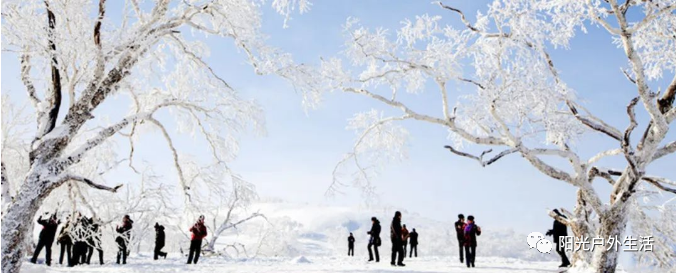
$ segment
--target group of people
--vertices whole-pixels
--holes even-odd
[[[403,262],[406,255],[407,247],[410,243],[410,251],[409,258],[413,257],[414,254],[417,258],[418,234],[414,227],[410,233],[404,224],[403,226],[401,223],[402,216],[401,212],[397,211],[394,216],[390,227],[390,236],[392,244],[392,252],[391,265],[396,266],[406,266]],[[369,253],[369,262],[372,261],[379,262],[380,260],[378,249],[382,243],[380,235],[382,229],[379,221],[376,217],[372,217],[371,220],[372,224],[371,229],[366,233],[370,236],[367,248]],[[354,256],[354,248],[355,238],[351,232],[348,238],[348,256]]]
[[[92,217],[87,217],[77,212],[72,220],[68,215],[57,238],[56,235],[58,227],[61,223],[56,213],[51,214],[47,213],[45,220],[41,215],[37,221],[42,227],[36,248],[30,261],[35,264],[39,255],[43,248],[45,249],[45,264],[51,267],[51,248],[55,239],[62,246],[59,258],[59,264],[63,264],[64,254],[66,254],[66,263],[70,267],[81,264],[90,264],[95,248],[98,252],[100,265],[104,263],[101,239],[102,234],[101,221]],[[118,248],[116,264],[125,264],[129,253],[128,247],[131,237],[133,222],[129,215],[125,215],[115,229],[117,236],[115,240]],[[187,264],[197,263],[201,252],[202,241],[207,235],[207,229],[204,223],[204,217],[202,214],[189,230],[192,234]],[[165,244],[165,227],[156,222],[154,228],[156,233],[153,259],[157,260],[160,257],[167,258],[167,253],[162,251]]]
[[[93,217],[88,217],[84,216],[80,213],[76,213],[74,218],[67,216],[57,238],[56,233],[61,222],[57,217],[56,213],[51,214],[47,213],[50,216],[45,220],[41,215],[37,221],[42,227],[39,237],[38,243],[31,259],[31,263],[36,263],[39,255],[43,248],[45,249],[45,264],[51,267],[51,248],[55,238],[60,247],[59,264],[63,264],[65,255],[67,265],[71,267],[80,264],[90,264],[95,249],[97,250],[100,264],[104,263],[101,241],[102,232],[100,220]],[[116,241],[118,245],[117,263],[126,263],[126,258],[129,253],[127,247],[133,222],[128,215],[124,215],[121,225],[117,226],[116,230],[118,234]]]
[[[455,222],[455,227],[459,248],[459,258],[461,263],[466,262],[467,267],[475,267],[475,258],[477,243],[476,237],[481,235],[481,229],[475,222],[474,216],[469,215],[466,220],[464,214],[458,214],[458,221]],[[464,253],[464,259],[462,258]]]
[[[74,266],[80,264],[90,264],[94,249],[98,251],[100,264],[104,263],[101,242],[102,233],[100,220],[77,213],[73,220],[68,216],[57,238],[56,233],[61,221],[57,219],[57,214],[53,213],[45,219],[41,215],[36,222],[42,226],[38,243],[32,258],[31,262],[36,263],[38,257],[43,248],[45,249],[45,264],[51,266],[51,249],[54,239],[62,246],[58,262],[62,265],[66,253],[68,266]],[[414,227],[410,233],[405,224],[401,225],[402,217],[402,212],[396,211],[390,226],[390,237],[392,245],[391,266],[406,266],[403,262],[406,255],[407,245],[410,244],[409,258],[417,257],[418,235]],[[459,214],[455,227],[459,249],[459,258],[461,263],[466,263],[467,267],[475,267],[475,259],[477,243],[477,236],[481,236],[481,229],[475,222],[474,216],[469,215],[466,220],[464,214]],[[202,214],[190,229],[191,235],[190,249],[187,264],[197,263],[201,254],[202,241],[207,235],[207,229],[204,223],[205,218]],[[118,234],[115,240],[118,246],[117,263],[126,264],[126,260],[129,253],[128,246],[133,222],[128,215],[124,215],[121,223],[115,229]],[[380,262],[378,248],[382,243],[380,236],[382,229],[379,220],[375,217],[371,217],[372,227],[367,233],[370,237],[367,248],[369,253],[369,261]],[[556,249],[562,260],[561,268],[571,265],[559,241],[561,237],[567,236],[567,227],[555,218],[553,229],[548,231],[546,235],[553,236]],[[154,259],[168,256],[162,249],[165,245],[165,236],[164,227],[157,222],[154,227],[156,234],[155,238]],[[351,232],[348,238],[348,256],[354,256],[355,238]],[[567,218],[557,210],[553,211],[561,217]]]

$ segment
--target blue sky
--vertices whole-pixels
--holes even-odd
[[[242,54],[236,51],[230,40],[210,37],[207,41],[212,53],[207,62],[244,97],[257,100],[265,110],[268,134],[259,137],[249,134],[242,137],[240,156],[231,166],[246,179],[254,183],[262,197],[274,197],[302,202],[359,205],[363,203],[357,190],[348,190],[346,195],[327,200],[323,195],[332,180],[331,173],[335,165],[352,146],[355,138],[354,132],[345,130],[346,120],[355,113],[373,108],[384,109],[381,105],[354,94],[330,93],[318,110],[305,111],[301,105],[301,97],[284,81],[273,76],[256,76]],[[520,232],[545,231],[551,227],[551,221],[545,209],[559,207],[573,208],[576,188],[562,182],[552,180],[537,171],[518,155],[511,155],[484,169],[474,161],[453,155],[442,147],[449,143],[446,130],[430,124],[407,122],[406,126],[410,131],[409,158],[384,170],[383,174],[375,180],[381,203],[401,208],[442,221],[453,221],[458,213],[473,214],[480,225],[514,229]],[[459,17],[425,1],[315,1],[310,12],[302,15],[295,14],[287,29],[283,29],[283,19],[268,6],[264,7],[263,32],[270,36],[268,43],[291,53],[297,61],[317,64],[320,57],[336,56],[343,48],[342,26],[348,17],[358,17],[364,26],[397,29],[403,19],[425,14],[442,15],[444,24],[462,27]],[[589,34],[580,33],[571,42],[570,50],[553,50],[552,57],[562,76],[593,112],[619,128],[625,128],[628,123],[625,106],[637,93],[620,72],[620,67],[627,67],[623,52],[611,43],[611,38],[604,30],[588,25]],[[167,173],[167,181],[176,181],[169,152],[159,140],[160,134],[151,133],[143,138],[144,147],[139,151],[139,156],[156,163],[160,172]],[[2,92],[8,92],[14,101],[24,102],[26,95],[18,77],[18,59],[13,54],[2,52]],[[601,136],[590,133],[575,150],[587,158],[604,148],[616,147]],[[676,179],[673,155],[653,164],[648,170],[652,173]],[[478,9],[486,11],[486,1],[449,1],[456,7],[463,9],[472,21]],[[424,111],[440,111],[437,96],[426,95],[415,105]],[[190,152],[191,139],[180,139],[178,148]],[[118,99],[107,111],[121,113],[116,106],[124,105],[124,99]],[[602,196],[607,196],[608,186],[596,181]],[[645,113],[639,111],[640,125],[645,127]],[[194,157],[207,157],[206,152],[196,150]],[[666,86],[668,80],[660,80],[655,86]],[[454,89],[461,92],[470,86],[460,86]],[[673,140],[676,135],[672,132],[668,139]]]

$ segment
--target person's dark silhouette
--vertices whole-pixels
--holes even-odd
[[[379,263],[379,255],[378,248],[381,244],[381,240],[380,236],[381,230],[381,226],[379,220],[375,217],[371,217],[372,225],[371,230],[367,232],[370,236],[368,247],[369,257],[369,261],[373,261],[374,257],[372,249],[373,248],[375,255],[375,261]]]
[[[477,243],[476,236],[478,236],[482,233],[480,227],[476,225],[474,221],[474,217],[471,215],[467,217],[467,223],[464,230],[464,241],[465,255],[467,267],[475,267],[475,258]]]
[[[392,221],[390,229],[391,235],[392,248],[391,261],[391,265],[395,266],[395,259],[396,261],[396,265],[401,266],[406,266],[403,263],[404,254],[403,249],[403,245],[402,228],[401,223],[402,215],[400,211],[396,211]]]
[[[189,230],[192,234],[189,254],[187,264],[197,263],[200,255],[202,245],[202,241],[207,235],[207,229],[204,223],[204,217],[205,216],[201,215],[193,226]]]
[[[164,226],[160,225],[157,222],[154,227],[156,234],[155,241],[154,256],[154,260],[157,260],[159,256],[164,257],[166,260],[167,253],[161,251],[162,249],[165,245],[165,237]]]
[[[415,257],[417,257],[417,253],[418,237],[418,233],[417,233],[415,228],[413,228],[411,233],[409,234],[410,242],[410,252],[409,257],[412,257],[415,250]]]
[[[464,263],[464,258],[463,260],[464,254],[464,234],[465,222],[465,218],[463,214],[459,214],[458,217],[458,221],[455,222],[455,227],[456,233],[459,249],[459,258],[461,263]]]
[[[351,232],[348,238],[348,256],[354,256],[354,245],[355,239],[352,233]]]
[[[49,266],[51,265],[51,249],[56,233],[58,226],[60,222],[57,218],[56,213],[54,213],[47,219],[42,219],[41,215],[36,222],[43,226],[42,230],[40,233],[38,243],[32,258],[31,262],[36,264],[37,258],[43,247],[45,250],[45,264]]]
[[[126,260],[128,255],[127,247],[130,240],[130,235],[132,227],[133,222],[130,218],[129,215],[125,215],[122,221],[122,225],[116,227],[116,232],[119,233],[118,237],[115,239],[118,245],[117,262],[118,265],[122,260],[122,264],[126,264]]]
[[[564,241],[567,235],[568,236],[567,230],[567,226],[563,223],[555,219],[553,225],[553,229],[549,230],[546,234],[548,236],[553,236],[553,241],[556,248],[556,252],[560,255],[562,263],[559,267],[567,267],[571,265],[569,260],[566,255],[565,250],[563,243],[561,244],[562,236]],[[552,211],[562,218],[567,219],[567,217],[559,212],[556,208]]]

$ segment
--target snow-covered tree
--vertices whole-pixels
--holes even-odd
[[[186,204],[193,202],[193,178],[185,176],[182,165],[186,157],[175,143],[176,134],[197,136],[207,143],[215,163],[224,166],[237,155],[237,133],[252,128],[261,128],[263,123],[260,107],[254,102],[240,98],[235,90],[203,60],[209,54],[209,46],[199,41],[208,35],[230,40],[245,54],[257,74],[276,74],[292,82],[310,104],[317,95],[305,66],[294,64],[290,55],[265,45],[261,29],[261,6],[267,2],[254,0],[122,1],[91,0],[2,1],[3,50],[14,52],[20,61],[21,79],[34,112],[36,126],[30,138],[21,148],[28,151],[24,174],[8,176],[21,168],[6,169],[11,162],[5,162],[5,152],[19,147],[6,146],[3,134],[3,188],[12,195],[2,217],[2,272],[19,272],[25,251],[21,244],[32,231],[32,222],[38,210],[51,193],[60,190],[66,195],[80,185],[87,185],[95,189],[116,192],[122,184],[131,189],[127,194],[116,198],[123,202],[143,199],[148,193],[163,189],[143,187],[131,182],[114,181],[115,186],[108,186],[100,176],[92,177],[87,174],[104,172],[111,168],[128,167],[140,175],[139,163],[134,161],[134,152],[141,135],[159,132],[171,153],[179,184],[176,188]],[[101,158],[90,157],[94,152],[113,139],[127,140],[131,152],[122,159],[108,155]],[[310,5],[307,0],[272,0],[271,6],[288,20],[295,10],[306,12]],[[22,124],[6,115],[3,103],[3,124]],[[115,4],[124,4],[110,16],[107,7]],[[81,200],[89,202],[96,199],[83,192]],[[106,215],[107,221],[117,221],[114,215]],[[72,185],[68,189],[62,188],[64,184]],[[150,205],[142,205],[142,210],[148,209]],[[109,212],[124,213],[123,209]],[[17,185],[14,189],[5,185]]]
[[[346,38],[344,56],[322,60],[321,74],[328,80],[328,89],[361,95],[382,104],[386,111],[374,110],[357,114],[350,122],[350,127],[359,131],[354,149],[337,165],[330,193],[346,182],[340,175],[348,169],[354,170],[352,184],[365,189],[372,187],[371,179],[384,163],[405,156],[407,132],[400,121],[411,120],[445,127],[454,143],[444,147],[455,154],[475,160],[483,167],[511,154],[518,154],[543,174],[577,187],[577,205],[567,222],[577,236],[621,238],[631,217],[641,223],[640,230],[650,231],[664,245],[675,245],[673,223],[662,221],[637,204],[637,198],[650,193],[676,193],[676,182],[646,173],[648,165],[676,152],[676,141],[667,135],[676,116],[673,105],[676,94],[676,38],[673,34],[676,27],[676,0],[639,1],[595,0],[495,0],[485,13],[478,12],[476,20],[471,20],[461,10],[438,2],[452,20],[461,20],[465,27],[458,29],[442,23],[442,17],[425,15],[403,21],[395,36],[384,28],[369,29],[360,25],[357,19],[349,18],[345,26]],[[550,51],[569,47],[569,41],[588,25],[600,26],[609,32],[615,42],[608,44],[609,50],[621,50],[626,56],[628,69],[622,70],[636,95],[627,105],[627,128],[620,129],[599,118],[581,104],[575,93],[559,75],[559,70],[551,58]],[[609,247],[597,247],[592,254],[576,253],[576,267],[590,266],[597,272],[615,272],[618,252]],[[584,159],[573,148],[589,132],[600,133],[617,147]],[[663,247],[646,254],[659,266],[675,266],[673,247]],[[428,98],[434,94],[438,97],[438,109],[415,109],[416,98]],[[597,177],[611,184],[612,194],[608,197],[598,195],[593,183]],[[474,91],[456,96],[456,104],[452,105],[448,89],[453,86],[466,86]],[[603,168],[597,163],[602,159],[615,156],[625,158],[614,169]],[[635,113],[637,106],[648,113],[641,134],[632,134],[639,126]],[[658,206],[664,213],[661,219],[673,218],[674,203]],[[479,155],[472,155],[464,144],[483,146],[489,148]],[[656,81],[664,77],[673,79],[665,86],[656,86]],[[598,69],[618,69],[599,65]],[[576,90],[583,95],[590,90]],[[402,114],[392,116],[393,110]]]

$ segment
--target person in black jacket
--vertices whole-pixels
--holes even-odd
[[[37,247],[31,260],[32,263],[36,263],[38,256],[44,246],[45,249],[45,262],[49,267],[51,264],[51,247],[53,242],[55,238],[57,229],[60,222],[57,218],[56,213],[54,213],[47,219],[42,219],[42,216],[39,217],[37,222],[44,227],[40,233]]]
[[[126,264],[126,259],[128,254],[127,250],[127,246],[129,242],[133,222],[130,218],[129,215],[125,215],[122,221],[122,225],[116,227],[116,232],[121,234],[117,236],[116,241],[118,245],[117,264],[120,264],[120,260],[122,260],[122,264]]]
[[[464,251],[464,234],[465,222],[465,218],[463,214],[459,214],[458,217],[458,221],[456,221],[454,225],[455,227],[459,248],[459,253],[460,263],[464,263],[463,255]]]
[[[354,245],[355,239],[352,233],[351,232],[348,238],[348,256],[354,256]]]
[[[417,253],[418,237],[418,233],[417,233],[415,228],[413,228],[411,233],[409,234],[410,242],[409,242],[411,247],[410,249],[410,253],[409,257],[412,257],[415,249],[415,257],[417,257]]]
[[[70,225],[71,225],[69,217],[67,217],[66,222],[62,228],[57,239],[57,244],[60,244],[60,251],[59,264],[63,264],[64,253],[67,253],[67,258],[66,263],[70,265],[71,261],[71,253],[73,242],[70,233]]]
[[[372,222],[372,226],[371,230],[366,233],[370,235],[370,237],[368,247],[369,256],[369,260],[367,261],[373,261],[374,259],[372,248],[373,247],[375,254],[375,261],[379,263],[379,255],[378,248],[381,244],[380,234],[381,232],[381,226],[379,220],[375,217],[370,218]]]
[[[475,267],[475,255],[477,244],[476,236],[481,235],[481,231],[480,227],[475,224],[473,215],[469,215],[467,218],[467,223],[464,229],[464,244],[466,260],[467,267]]]
[[[554,236],[553,241],[556,248],[556,252],[561,256],[562,264],[558,267],[567,267],[571,265],[566,255],[564,245],[559,243],[561,240],[565,240],[565,237],[568,236],[567,231],[567,226],[563,223],[555,219],[553,225],[553,229],[549,230],[546,234],[548,236]],[[556,208],[552,211],[562,218],[567,219],[567,217],[559,212]]]
[[[157,222],[154,227],[156,232],[155,246],[154,251],[154,260],[157,260],[159,255],[166,259],[167,253],[161,251],[162,249],[165,245],[165,237],[164,226],[160,225]]]
[[[395,260],[397,261],[396,266],[406,266],[403,263],[404,256],[403,247],[403,239],[401,222],[402,216],[401,212],[396,211],[392,221],[390,230],[391,232],[392,251],[391,260],[391,265],[395,267]]]
[[[90,232],[87,239],[88,251],[86,263],[90,264],[94,249],[96,249],[98,253],[100,265],[104,265],[103,256],[103,250],[101,246],[101,236],[102,236],[100,227],[99,220],[95,220],[94,218],[89,218],[89,230]]]

